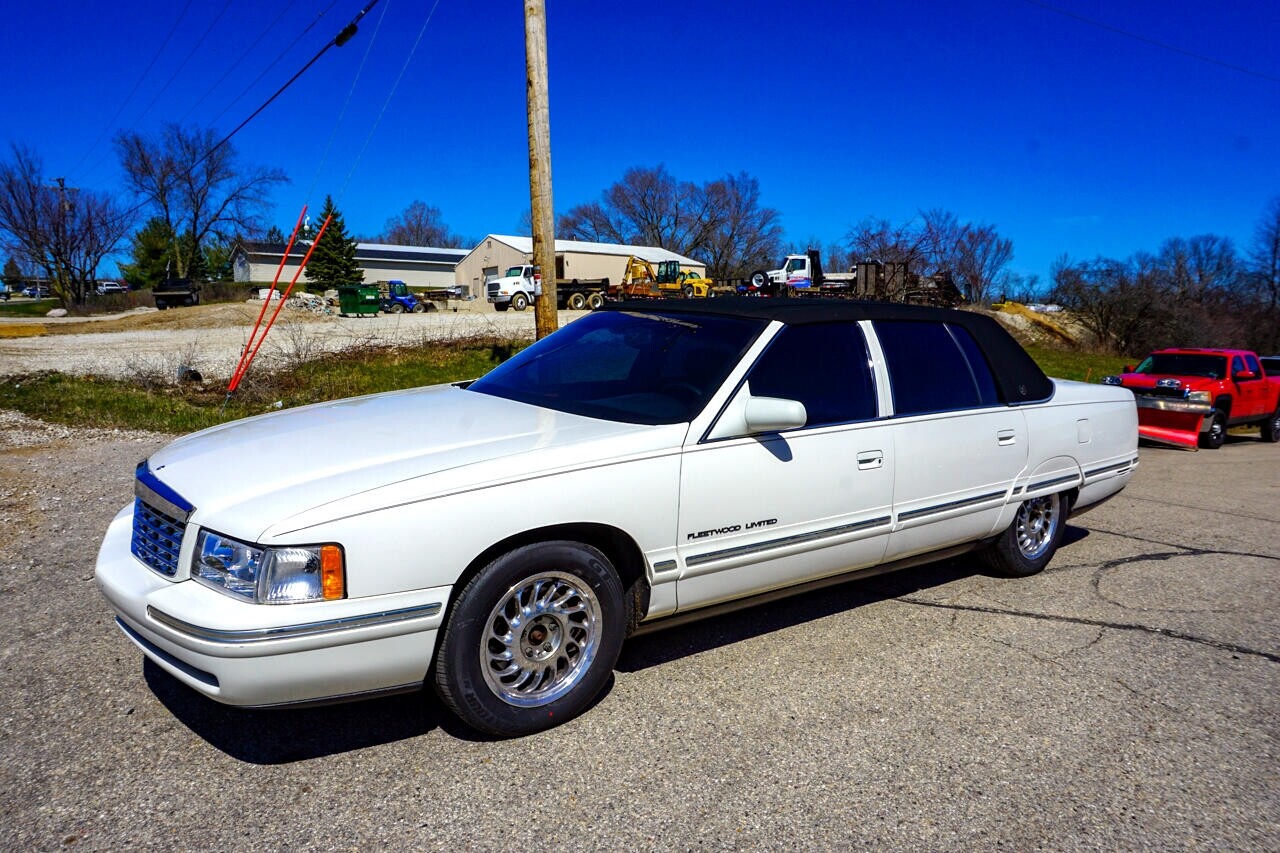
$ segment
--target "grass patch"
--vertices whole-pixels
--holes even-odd
[[[457,345],[437,345],[415,349],[392,350],[368,349],[332,355],[276,374],[251,373],[230,401],[226,401],[225,386],[170,386],[146,388],[145,383],[48,373],[0,381],[0,407],[18,411],[32,418],[74,426],[147,430],[168,433],[185,433],[272,410],[278,400],[283,409],[347,397],[471,379],[483,374],[524,346],[524,342],[470,341]]]
[[[0,317],[45,317],[48,311],[61,306],[57,299],[49,298],[37,300],[25,299],[0,302]]]
[[[1029,345],[1024,347],[1045,373],[1052,377],[1081,381],[1096,382],[1106,375],[1120,373],[1123,366],[1130,361],[1123,357],[1076,351],[1061,350],[1043,346]]]

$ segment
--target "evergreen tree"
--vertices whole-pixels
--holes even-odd
[[[162,282],[171,274],[177,276],[172,268],[173,248],[174,241],[172,231],[162,218],[156,217],[148,221],[144,227],[133,235],[131,249],[132,263],[120,265],[121,275],[131,288],[151,287]]]
[[[279,227],[272,225],[268,230],[264,238],[264,242],[271,244],[283,244],[287,243],[287,239]]]
[[[13,257],[9,257],[3,267],[3,275],[2,279],[3,283],[8,289],[11,292],[18,290],[22,282],[22,272],[20,266]]]
[[[364,279],[363,270],[355,263],[356,241],[347,235],[344,220],[334,204],[331,196],[326,196],[325,202],[318,219],[321,224],[332,214],[332,219],[320,240],[316,245],[305,270],[306,278],[321,288],[328,289],[343,285],[362,283]],[[316,225],[317,233],[321,225]]]

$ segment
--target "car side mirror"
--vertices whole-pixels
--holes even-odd
[[[1238,382],[1241,381],[1246,381],[1256,379],[1258,374],[1251,370],[1247,370],[1238,371],[1233,374],[1233,380]]]
[[[781,431],[803,427],[807,422],[807,413],[803,404],[798,401],[771,397],[758,397],[751,394],[749,384],[744,384],[719,416],[708,435],[712,439],[728,439]]]
[[[747,400],[745,411],[745,420],[748,432],[754,434],[784,431],[803,427],[807,421],[807,413],[803,404],[798,401],[771,397],[752,397]]]

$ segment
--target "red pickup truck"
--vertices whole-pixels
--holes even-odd
[[[1133,391],[1138,410],[1139,435],[1149,440],[1192,448],[1201,447],[1216,449],[1224,443],[1227,427],[1258,424],[1261,428],[1261,439],[1270,442],[1280,441],[1280,376],[1269,376],[1254,352],[1226,349],[1174,348],[1153,352],[1135,368],[1126,365],[1123,375],[1103,377],[1103,383],[1127,387]]]

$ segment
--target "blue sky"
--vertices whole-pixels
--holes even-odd
[[[1280,7],[1274,0],[1127,0],[1007,0],[820,2],[598,2],[547,0],[554,197],[558,212],[595,198],[630,166],[663,164],[679,179],[701,182],[744,170],[759,179],[764,203],[779,210],[792,247],[837,241],[868,215],[902,223],[924,208],[945,207],[967,221],[992,223],[1015,243],[1013,270],[1046,278],[1054,257],[1126,256],[1171,237],[1219,232],[1246,248],[1267,200],[1280,193]],[[528,202],[522,4],[514,2],[380,0],[348,45],[331,51],[234,140],[245,160],[284,168],[293,182],[277,191],[273,218],[287,233],[304,201],[317,212],[326,192],[335,194],[351,231],[372,235],[415,198],[437,206],[452,229],[470,237],[516,232]],[[116,190],[122,186],[111,138],[121,128],[151,130],[175,119],[230,130],[334,36],[367,0],[221,0],[82,4],[50,1],[12,7],[0,37],[8,84],[0,105],[0,138],[29,145],[43,158],[47,176],[66,176],[70,185]]]

